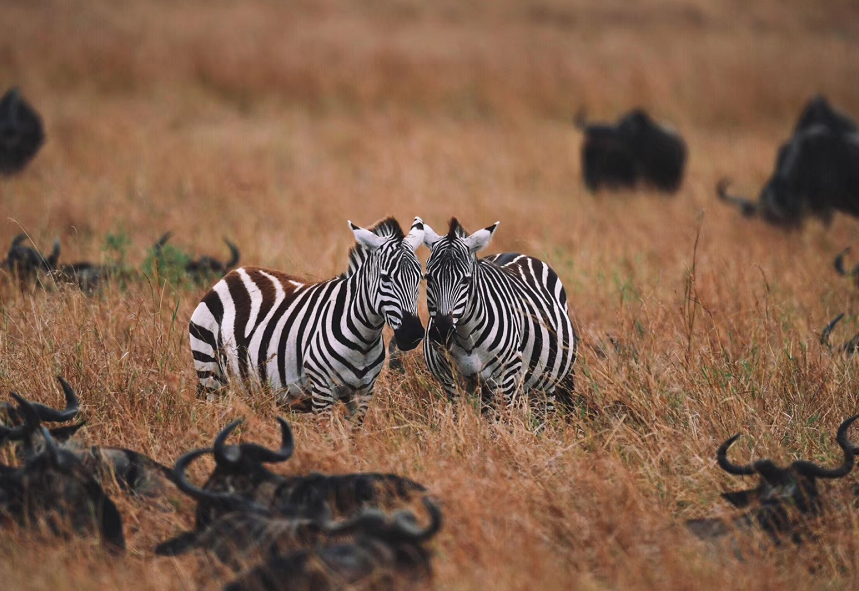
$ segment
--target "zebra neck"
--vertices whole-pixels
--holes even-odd
[[[378,275],[370,264],[365,264],[352,276],[347,279],[350,298],[347,309],[347,317],[353,321],[355,329],[366,343],[380,338],[385,324],[384,315],[377,308],[376,299],[378,288]]]

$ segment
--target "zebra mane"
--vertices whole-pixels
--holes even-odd
[[[387,238],[392,237],[401,241],[406,237],[396,219],[392,217],[387,217],[372,226],[369,230],[378,236]],[[354,275],[364,262],[369,254],[366,248],[356,243],[350,248],[348,270],[341,276],[346,277],[350,277]]]
[[[453,240],[457,238],[465,238],[469,235],[467,231],[460,223],[456,217],[452,217],[449,222],[449,230],[447,236],[448,240]]]

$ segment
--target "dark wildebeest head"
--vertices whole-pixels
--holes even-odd
[[[796,124],[793,134],[803,132],[815,126],[822,126],[837,133],[853,133],[859,131],[856,124],[850,116],[832,107],[824,96],[818,94],[807,103]]]
[[[65,423],[69,422],[79,414],[80,404],[75,392],[64,378],[57,376],[63,390],[66,405],[63,410],[54,409],[42,404],[27,401],[35,414],[31,421],[36,424],[29,429],[34,433],[41,422]],[[1,403],[0,408],[0,445],[6,441],[23,441],[24,435],[27,428],[21,408],[8,403]],[[80,422],[76,424],[50,428],[49,432],[55,440],[62,444],[71,438],[86,423]],[[13,397],[18,399],[19,395],[12,393]]]
[[[32,247],[23,244],[29,237],[25,234],[20,234],[14,238],[6,257],[0,264],[0,269],[4,270],[17,277],[22,284],[30,281],[36,278],[39,271],[48,272],[56,269],[60,253],[59,239],[55,240],[52,252],[48,257],[44,257],[39,251]]]
[[[859,191],[859,134],[854,123],[847,116],[833,110],[824,99],[818,98],[809,103],[802,114],[791,139],[780,147],[774,171],[762,190],[757,202],[731,195],[728,190],[731,181],[722,178],[717,185],[717,193],[720,199],[739,208],[745,217],[760,217],[770,224],[789,229],[800,227],[807,216],[815,216],[828,224],[836,211],[859,217],[859,200],[856,196]]]
[[[123,551],[125,546],[121,517],[114,504],[88,470],[75,454],[58,446],[48,430],[41,426],[36,407],[16,394],[12,394],[18,403],[18,410],[24,418],[23,433],[24,465],[16,469],[0,465],[0,510],[20,524],[45,523],[54,534],[98,532],[104,545],[112,551]],[[38,432],[42,449],[38,452],[33,437]]]
[[[717,451],[717,462],[722,469],[732,475],[745,476],[758,475],[759,485],[752,489],[722,493],[723,498],[736,508],[752,510],[733,521],[736,527],[757,527],[768,533],[778,544],[782,535],[790,535],[795,542],[799,543],[801,538],[799,530],[805,520],[821,515],[822,505],[817,484],[817,479],[835,479],[844,477],[853,469],[855,448],[847,437],[847,430],[859,415],[847,419],[839,426],[836,439],[843,452],[843,462],[839,467],[831,469],[824,468],[808,461],[798,460],[783,468],[766,458],[744,465],[733,464],[727,457],[727,451],[740,435],[735,435],[723,443]],[[726,534],[729,530],[724,521],[717,519],[700,519],[687,522],[687,526],[698,536],[706,539]]]
[[[830,350],[835,351],[842,352],[847,355],[852,355],[859,352],[859,333],[851,339],[839,345],[833,346],[830,341],[831,333],[844,316],[843,312],[836,317],[822,330],[820,342]]]
[[[185,266],[185,272],[193,281],[202,282],[221,277],[236,266],[240,259],[240,252],[236,245],[224,237],[224,241],[228,247],[231,257],[226,263],[218,259],[204,255],[195,260],[188,261]],[[167,232],[155,244],[154,249],[157,257],[172,235],[172,232]]]
[[[682,182],[687,152],[685,141],[676,131],[657,123],[642,109],[634,109],[619,119],[616,124],[587,124],[584,111],[580,111],[575,120],[576,124],[585,134],[582,150],[582,168],[587,189],[595,192],[603,186],[610,189],[634,188],[642,183],[664,192],[677,192]]]
[[[160,492],[162,479],[173,480],[173,474],[171,470],[146,456],[128,449],[106,446],[83,447],[73,437],[86,423],[82,421],[75,424],[52,427],[48,430],[54,442],[60,445],[65,452],[72,453],[99,482],[114,478],[124,490],[132,493],[150,495]],[[61,376],[57,376],[63,389],[66,401],[65,409],[57,410],[38,403],[27,401],[13,391],[12,395],[20,404],[16,407],[7,403],[0,404],[0,446],[5,442],[18,443],[29,441],[35,452],[39,452],[45,445],[40,428],[42,422],[59,423],[69,422],[77,416],[80,408],[78,399],[72,387]],[[30,411],[29,421],[24,415],[25,409]],[[19,447],[18,456],[23,451]],[[22,399],[27,405],[21,404]]]
[[[0,100],[0,175],[10,175],[20,172],[35,155],[44,142],[44,133],[42,121],[38,113],[26,102],[17,88],[12,88],[6,92]]]
[[[353,536],[352,541],[326,545],[314,550],[306,550],[271,557],[263,564],[247,572],[225,587],[225,591],[294,591],[312,589],[316,591],[324,591],[371,582],[375,583],[374,588],[397,588],[406,587],[431,576],[431,556],[424,544],[437,534],[441,527],[442,520],[440,508],[428,498],[424,498],[423,503],[429,514],[430,522],[425,528],[419,526],[413,512],[400,510],[391,518],[377,510],[369,510],[345,522],[326,525],[325,534],[333,536]]]

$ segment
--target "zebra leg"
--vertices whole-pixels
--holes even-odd
[[[569,413],[575,411],[575,404],[573,399],[575,382],[574,377],[574,373],[571,367],[569,372],[554,389],[552,398],[553,402],[557,402],[557,406],[561,408],[562,412]]]
[[[436,379],[440,381],[450,401],[455,401],[458,396],[453,370],[449,358],[449,352],[428,340],[424,340],[424,355],[427,366]]]

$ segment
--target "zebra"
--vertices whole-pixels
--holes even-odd
[[[207,392],[227,386],[228,375],[239,376],[244,383],[268,384],[280,395],[280,401],[317,413],[328,412],[338,399],[346,402],[351,416],[363,417],[386,355],[381,331],[387,321],[401,350],[414,349],[424,338],[424,328],[416,312],[423,269],[414,252],[423,242],[424,228],[421,219],[416,217],[408,235],[404,235],[396,219],[388,217],[367,230],[348,222],[357,243],[350,249],[348,270],[338,277],[312,284],[282,272],[256,267],[243,267],[226,274],[203,298],[192,315],[189,328],[191,349],[199,381],[198,391]]]
[[[543,261],[517,253],[504,253],[478,259],[476,253],[487,246],[499,223],[469,235],[456,218],[451,218],[447,235],[441,237],[425,224],[424,244],[432,251],[426,266],[427,300],[430,315],[423,355],[430,371],[441,383],[449,398],[453,399],[458,391],[454,370],[473,388],[479,385],[485,410],[499,390],[507,407],[514,404],[518,393],[540,391],[546,394],[544,409],[554,411],[554,392],[558,393],[559,401],[568,408],[572,405],[573,367],[577,352],[577,338],[568,311],[565,289],[556,273]],[[536,400],[530,400],[536,410],[541,410]]]

